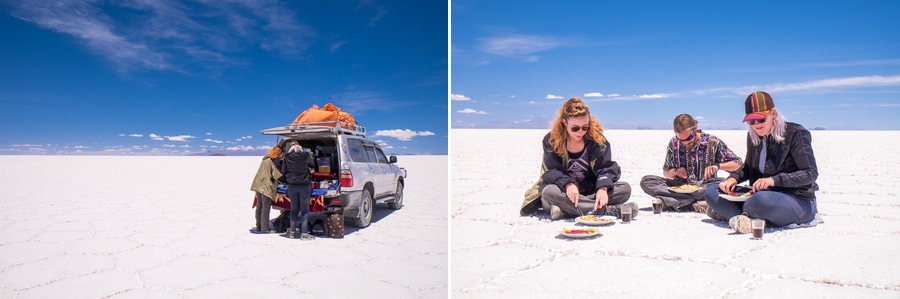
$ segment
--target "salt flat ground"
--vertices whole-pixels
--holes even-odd
[[[309,242],[285,238],[276,234],[257,235],[247,232],[255,224],[250,187],[261,157],[144,157],[0,156],[0,298],[334,298],[370,294],[393,298],[446,298],[448,291],[447,156],[399,156],[398,164],[409,169],[403,209],[394,211],[380,205],[376,210],[373,223],[366,229],[348,228],[345,239],[318,238]]]
[[[590,239],[567,239],[557,236],[560,227],[574,225],[574,220],[550,222],[546,214],[536,217],[520,217],[518,211],[525,191],[539,176],[543,130],[458,130],[452,130],[451,203],[451,297],[456,298],[571,298],[592,294],[604,297],[666,298],[824,298],[896,298],[900,297],[900,225],[900,172],[896,150],[900,144],[900,131],[813,131],[813,145],[819,169],[819,209],[825,223],[816,227],[790,230],[767,228],[763,241],[751,240],[749,235],[732,234],[725,223],[713,221],[703,214],[666,212],[660,215],[650,214],[650,197],[639,188],[640,177],[647,174],[660,175],[667,143],[674,133],[667,131],[609,130],[605,134],[612,144],[612,155],[622,168],[622,179],[633,186],[632,200],[643,209],[633,223],[601,227],[602,236]],[[721,138],[743,159],[746,149],[746,131],[709,131]]]

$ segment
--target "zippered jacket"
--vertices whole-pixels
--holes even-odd
[[[766,138],[766,158],[763,172],[759,171],[760,152],[762,145],[762,138],[759,145],[753,145],[748,132],[747,143],[747,152],[745,162],[741,168],[731,173],[729,177],[736,179],[738,183],[748,180],[751,186],[760,178],[772,178],[775,184],[767,190],[782,192],[802,199],[815,200],[815,191],[820,190],[816,182],[818,171],[811,143],[811,133],[798,123],[786,122],[785,139],[777,144],[771,134]]]

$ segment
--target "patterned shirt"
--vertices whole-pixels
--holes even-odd
[[[742,159],[738,157],[716,136],[704,133],[698,130],[700,136],[694,147],[690,149],[686,148],[682,142],[673,136],[667,147],[666,159],[663,168],[664,170],[685,168],[688,176],[687,180],[683,178],[676,176],[676,180],[687,182],[693,182],[703,180],[703,172],[705,168],[719,163],[732,162],[742,164]]]

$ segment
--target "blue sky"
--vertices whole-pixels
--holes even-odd
[[[900,130],[900,1],[575,1],[567,6],[544,1],[483,1],[453,0],[451,11],[452,36],[451,123],[454,128],[482,127],[545,128],[565,99],[578,96],[588,101],[593,113],[607,128],[630,129],[641,127],[670,130],[673,117],[686,112],[701,120],[701,128],[714,129],[747,128],[742,122],[744,98],[755,90],[765,90],[773,96],[776,108],[790,120],[811,128],[889,130]]]
[[[128,1],[0,1],[0,154],[188,155],[203,152],[254,153],[272,146],[276,137],[259,135],[262,129],[288,124],[306,108],[331,102],[355,116],[356,120],[367,128],[369,138],[380,141],[386,152],[402,154],[447,153],[448,27],[446,1],[412,1],[400,4],[375,1],[222,1],[206,0],[184,1],[152,0]]]

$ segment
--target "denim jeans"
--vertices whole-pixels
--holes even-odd
[[[307,184],[300,185],[288,184],[287,193],[291,201],[291,211],[290,215],[291,227],[292,231],[296,226],[296,222],[300,221],[301,228],[301,233],[307,233],[309,206],[309,202],[311,195],[311,186]]]
[[[770,225],[778,227],[793,224],[798,224],[810,222],[815,218],[817,211],[816,205],[814,200],[799,199],[784,193],[773,191],[759,191],[748,197],[745,202],[733,202],[719,197],[719,183],[708,187],[705,193],[705,198],[709,208],[728,219],[746,212],[748,217],[753,218],[765,219]]]

